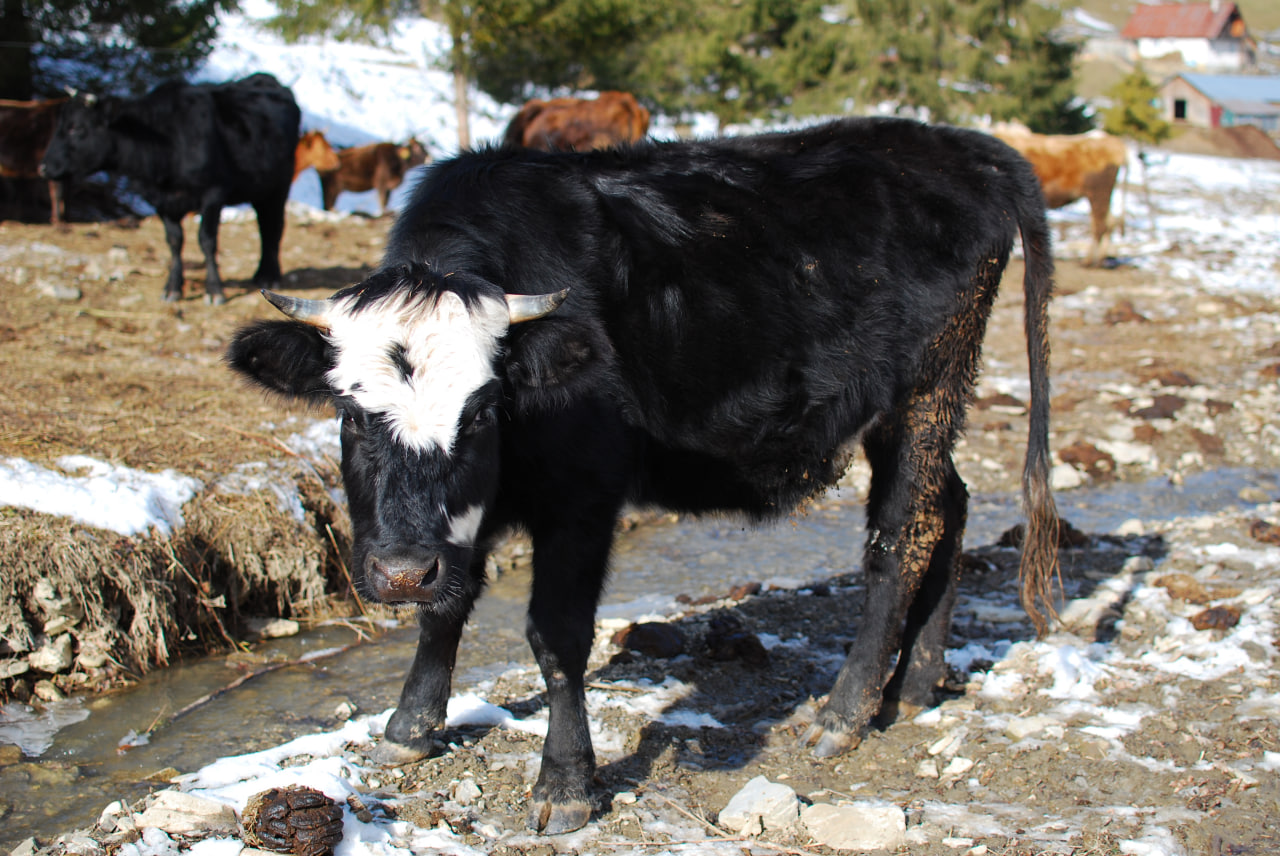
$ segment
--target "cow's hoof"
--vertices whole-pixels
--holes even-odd
[[[830,727],[825,727],[819,723],[814,723],[806,732],[802,740],[803,744],[810,747],[813,755],[818,758],[828,758],[837,756],[856,748],[861,741],[861,735],[855,732],[840,731]]]
[[[227,299],[223,293],[210,293],[205,295],[205,304],[212,306],[219,306],[224,305],[227,301]]]
[[[180,292],[165,291],[163,294],[163,301],[172,303],[180,301],[182,298],[182,293]]]
[[[370,753],[369,757],[372,762],[384,767],[395,767],[413,763],[427,757],[430,752],[426,749],[418,749],[384,739],[378,743]]]
[[[553,835],[571,832],[581,828],[589,822],[591,814],[591,806],[585,801],[572,801],[564,803],[553,803],[549,800],[535,803],[529,812],[528,827],[543,834]]]

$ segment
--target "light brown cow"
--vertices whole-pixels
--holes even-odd
[[[320,171],[324,210],[332,210],[339,194],[344,191],[362,192],[377,189],[380,205],[379,214],[385,214],[391,191],[400,185],[409,170],[426,162],[427,156],[425,148],[415,139],[411,138],[406,144],[398,145],[389,142],[375,143],[338,151],[339,166],[336,170]]]
[[[1086,264],[1100,264],[1109,245],[1111,231],[1117,224],[1124,233],[1124,187],[1118,220],[1113,220],[1110,213],[1111,198],[1120,170],[1127,167],[1128,151],[1124,141],[1100,130],[1078,135],[1039,135],[1018,126],[993,128],[992,133],[1017,150],[1030,162],[1040,182],[1047,206],[1057,209],[1082,198],[1089,200],[1091,221],[1092,241]]]
[[[0,100],[0,175],[6,178],[33,179],[40,177],[39,168],[54,132],[61,107],[68,99],[37,101]],[[48,181],[52,224],[62,223],[64,213],[62,182]]]
[[[303,134],[300,138],[295,151],[294,180],[307,168],[313,168],[319,173],[330,172],[339,169],[341,164],[337,153],[329,143],[321,131],[313,130]]]
[[[504,142],[510,145],[552,151],[586,150],[642,140],[648,130],[651,114],[629,93],[607,90],[594,99],[558,98],[546,101],[536,99],[528,101],[511,121],[504,135]]]

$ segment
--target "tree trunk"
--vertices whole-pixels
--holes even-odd
[[[0,98],[15,100],[30,100],[33,96],[33,82],[31,66],[31,49],[32,37],[30,23],[23,0],[4,0],[0,7],[0,53]]]

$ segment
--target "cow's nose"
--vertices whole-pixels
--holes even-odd
[[[420,602],[430,601],[434,596],[435,589],[440,577],[441,561],[439,555],[381,556],[370,555],[365,562],[365,574],[374,594],[379,601],[387,603]]]

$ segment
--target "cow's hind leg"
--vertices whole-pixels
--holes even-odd
[[[836,755],[856,746],[891,692],[897,702],[925,704],[945,669],[943,657],[955,594],[956,567],[966,515],[967,493],[950,459],[975,382],[987,320],[1007,255],[983,261],[962,293],[963,300],[926,352],[927,356],[915,392],[867,433],[863,444],[873,471],[867,516],[868,539],[864,555],[867,594],[859,633],[806,740],[819,757]],[[889,689],[890,668],[899,650],[902,672]]]
[[[950,489],[954,472],[949,459],[948,430],[938,423],[936,407],[942,392],[920,396],[905,417],[880,424],[864,442],[873,473],[868,508],[868,540],[863,557],[867,594],[858,636],[841,669],[826,702],[805,738],[820,758],[839,754],[856,746],[883,704],[885,687],[911,613],[914,619],[912,631],[940,632],[932,624],[934,611],[926,597],[913,614],[917,593],[924,589],[949,606],[950,550],[944,545],[948,519],[964,518],[953,507],[956,494]],[[940,586],[922,586],[931,571],[941,575]]]
[[[957,591],[968,495],[962,480],[952,466],[944,491],[942,536],[935,546],[920,586],[908,610],[900,646],[899,658],[893,675],[884,691],[884,701],[880,714],[881,720],[889,720],[934,705],[936,691],[946,677],[945,652],[950,630],[952,613]]]
[[[218,239],[222,202],[218,200],[206,200],[201,210],[201,220],[198,232],[199,244],[205,257],[206,275],[205,289],[206,293],[206,301],[212,305],[220,305],[226,302],[221,278],[217,266]]]
[[[282,272],[279,259],[280,247],[285,226],[288,187],[284,190],[254,204],[257,216],[260,238],[260,261],[253,278],[254,285],[261,287],[273,287],[279,284],[282,278]]]

